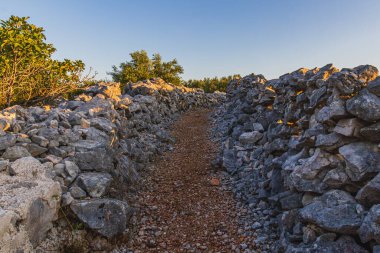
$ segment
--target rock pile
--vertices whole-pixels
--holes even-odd
[[[222,140],[222,150],[217,162],[233,175],[236,195],[249,204],[252,210],[270,209],[269,215],[255,219],[260,223],[257,237],[261,234],[271,235],[276,234],[279,238],[269,237],[262,241],[262,245],[272,245],[272,250],[280,252],[364,252],[379,249],[380,239],[380,120],[380,79],[376,68],[368,65],[339,70],[330,64],[326,66],[309,70],[303,68],[274,80],[267,80],[261,75],[250,75],[238,80],[232,80],[228,87],[227,100],[216,114],[215,135]]]
[[[124,200],[110,198],[108,192],[113,181],[132,183],[138,181],[140,172],[154,157],[168,148],[173,140],[165,129],[178,114],[192,107],[214,105],[223,99],[224,94],[207,94],[198,90],[173,86],[158,78],[152,80],[130,84],[122,91],[119,83],[101,83],[89,88],[74,100],[61,102],[56,108],[44,107],[28,107],[14,106],[3,110],[0,116],[0,248],[11,252],[21,250],[28,252],[42,240],[56,218],[60,207],[66,206],[89,228],[108,238],[124,232],[128,225],[128,220],[134,209]]]

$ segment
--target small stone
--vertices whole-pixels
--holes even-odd
[[[45,157],[47,158],[46,159],[54,164],[57,164],[61,162],[62,160],[62,158],[60,157],[58,157],[54,155],[49,155]]]
[[[91,125],[90,121],[86,120],[88,119],[81,118],[80,121],[80,126],[83,128],[89,128]]]
[[[31,140],[35,143],[41,146],[42,147],[47,147],[49,143],[49,140],[42,136],[39,136],[35,135],[31,137]]]
[[[62,194],[61,198],[61,202],[62,206],[66,206],[71,204],[74,200],[75,199],[71,196],[70,192],[65,192],[67,193]]]
[[[79,168],[74,162],[66,160],[64,163],[65,165],[65,170],[69,176],[75,179],[80,172]]]
[[[59,124],[60,123],[56,120],[52,120],[49,122],[49,126],[53,128],[58,128]]]
[[[242,144],[254,144],[259,140],[262,138],[263,134],[258,131],[255,131],[251,132],[247,132],[240,135],[239,140]]]
[[[86,197],[87,195],[87,193],[81,188],[77,186],[71,186],[69,190],[73,198],[74,197],[76,199],[81,199]]]
[[[259,222],[255,222],[252,226],[253,229],[257,229],[262,227],[262,226]]]
[[[213,178],[210,180],[210,184],[213,186],[219,186],[220,184],[220,180],[217,178]]]
[[[8,169],[9,167],[9,160],[0,160],[0,172]]]
[[[5,119],[0,118],[0,130],[5,131],[6,131],[11,128],[10,122]]]

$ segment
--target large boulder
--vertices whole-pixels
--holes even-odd
[[[71,210],[75,213],[80,220],[86,224],[89,228],[94,230],[98,232],[102,235],[110,238],[116,235],[123,233],[127,227],[129,219],[133,212],[133,209],[125,202],[117,200],[111,199],[92,199],[90,200],[74,201],[70,206]]]
[[[339,239],[335,240],[336,236],[333,234],[324,234],[317,238],[317,239],[313,244],[309,245],[298,245],[300,246],[289,245],[284,253],[317,253],[321,252],[328,253],[369,253],[366,249],[357,244],[354,238],[346,235],[340,237]]]
[[[369,211],[367,215],[364,219],[362,224],[361,225],[359,230],[359,234],[361,241],[365,243],[371,241],[369,240],[373,240],[377,242],[375,243],[380,243],[380,205],[374,205]]]
[[[114,167],[112,155],[111,156],[110,151],[104,148],[98,148],[100,149],[95,149],[85,152],[78,152],[76,153],[74,158],[76,163],[82,171],[91,171],[106,172],[110,172]]]
[[[47,178],[45,175],[46,168],[37,160],[31,157],[24,157],[10,164],[10,168],[11,176],[0,172],[0,252],[33,252],[32,248],[36,246],[46,235],[49,230],[53,225],[53,221],[58,218],[58,212],[61,194],[61,189],[59,183]]]
[[[356,199],[362,204],[366,206],[371,206],[375,204],[380,204],[380,174],[378,174],[378,175],[368,182],[365,186],[360,189],[356,196]]]
[[[75,153],[74,160],[81,170],[86,171],[90,171],[109,172],[114,168],[112,155],[110,150],[106,148],[106,144],[98,141],[90,140],[82,140],[77,142],[69,144],[74,147],[77,152]]]
[[[328,153],[317,148],[312,157],[305,159],[301,159],[298,161],[299,165],[297,165],[293,168],[289,178],[290,185],[299,191],[322,193],[326,191],[327,185],[324,184],[323,181],[325,174],[331,169],[335,167],[339,164],[339,160],[337,156]]]
[[[356,118],[352,118],[348,119],[343,119],[339,120],[334,129],[334,133],[335,132],[342,135],[350,137],[352,136],[356,137],[360,137],[359,132],[364,125],[363,125],[362,121]]]
[[[353,115],[357,117],[366,121],[376,121],[380,119],[380,98],[377,96],[369,92],[366,89],[361,91],[358,95],[348,100],[347,99],[346,105],[347,111]]]
[[[360,181],[372,176],[377,172],[380,172],[380,156],[379,147],[375,144],[364,142],[354,142],[339,148],[339,152],[344,158],[346,162],[346,172],[350,177],[352,181]]]
[[[316,115],[316,120],[321,123],[327,122],[331,120],[334,120],[343,118],[348,116],[348,114],[344,106],[344,101],[339,98],[335,98],[329,105],[324,107],[320,109]]]
[[[346,192],[339,190],[331,190],[300,210],[301,219],[305,222],[312,223],[320,227],[329,231],[344,234],[350,234],[355,235],[361,224],[364,211],[364,208],[359,204],[358,204],[352,196]]]

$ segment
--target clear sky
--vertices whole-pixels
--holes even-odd
[[[166,61],[175,57],[184,68],[183,79],[209,77],[236,74],[262,73],[268,78],[273,78],[301,67],[313,67],[333,63],[339,67],[352,67],[362,64],[372,64],[380,68],[380,0],[217,0],[61,0],[0,0],[0,19],[7,19],[10,15],[31,16],[30,22],[45,28],[48,42],[53,43],[57,49],[56,58],[81,59],[99,73],[97,78],[105,78],[113,65],[129,59],[129,53],[136,50],[145,49],[150,55],[158,51]]]

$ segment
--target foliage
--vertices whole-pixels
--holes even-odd
[[[28,23],[28,17],[22,17],[12,16],[7,20],[1,20],[0,27],[0,107],[5,106],[9,106],[15,103],[28,103],[41,100],[47,100],[52,99],[64,94],[75,92],[82,84],[78,84],[89,77],[81,77],[85,67],[83,62],[79,60],[73,61],[66,59],[62,61],[54,60],[51,57],[56,50],[52,44],[45,43],[46,38],[44,34],[44,29]]]
[[[206,78],[199,80],[197,80],[191,79],[184,83],[185,86],[192,88],[200,88],[204,90],[205,92],[210,93],[217,91],[225,92],[228,84],[232,79],[240,78],[240,75],[234,75],[225,77],[217,78],[219,77],[210,78]]]
[[[123,84],[130,82],[135,82],[153,78],[159,77],[163,79],[167,82],[177,85],[181,84],[181,79],[179,75],[183,73],[183,67],[179,65],[176,59],[167,62],[163,62],[161,57],[159,53],[153,54],[151,60],[145,50],[140,51],[135,51],[130,54],[131,60],[120,64],[119,67],[113,65],[113,72],[108,72],[112,77],[114,81],[119,82]]]

